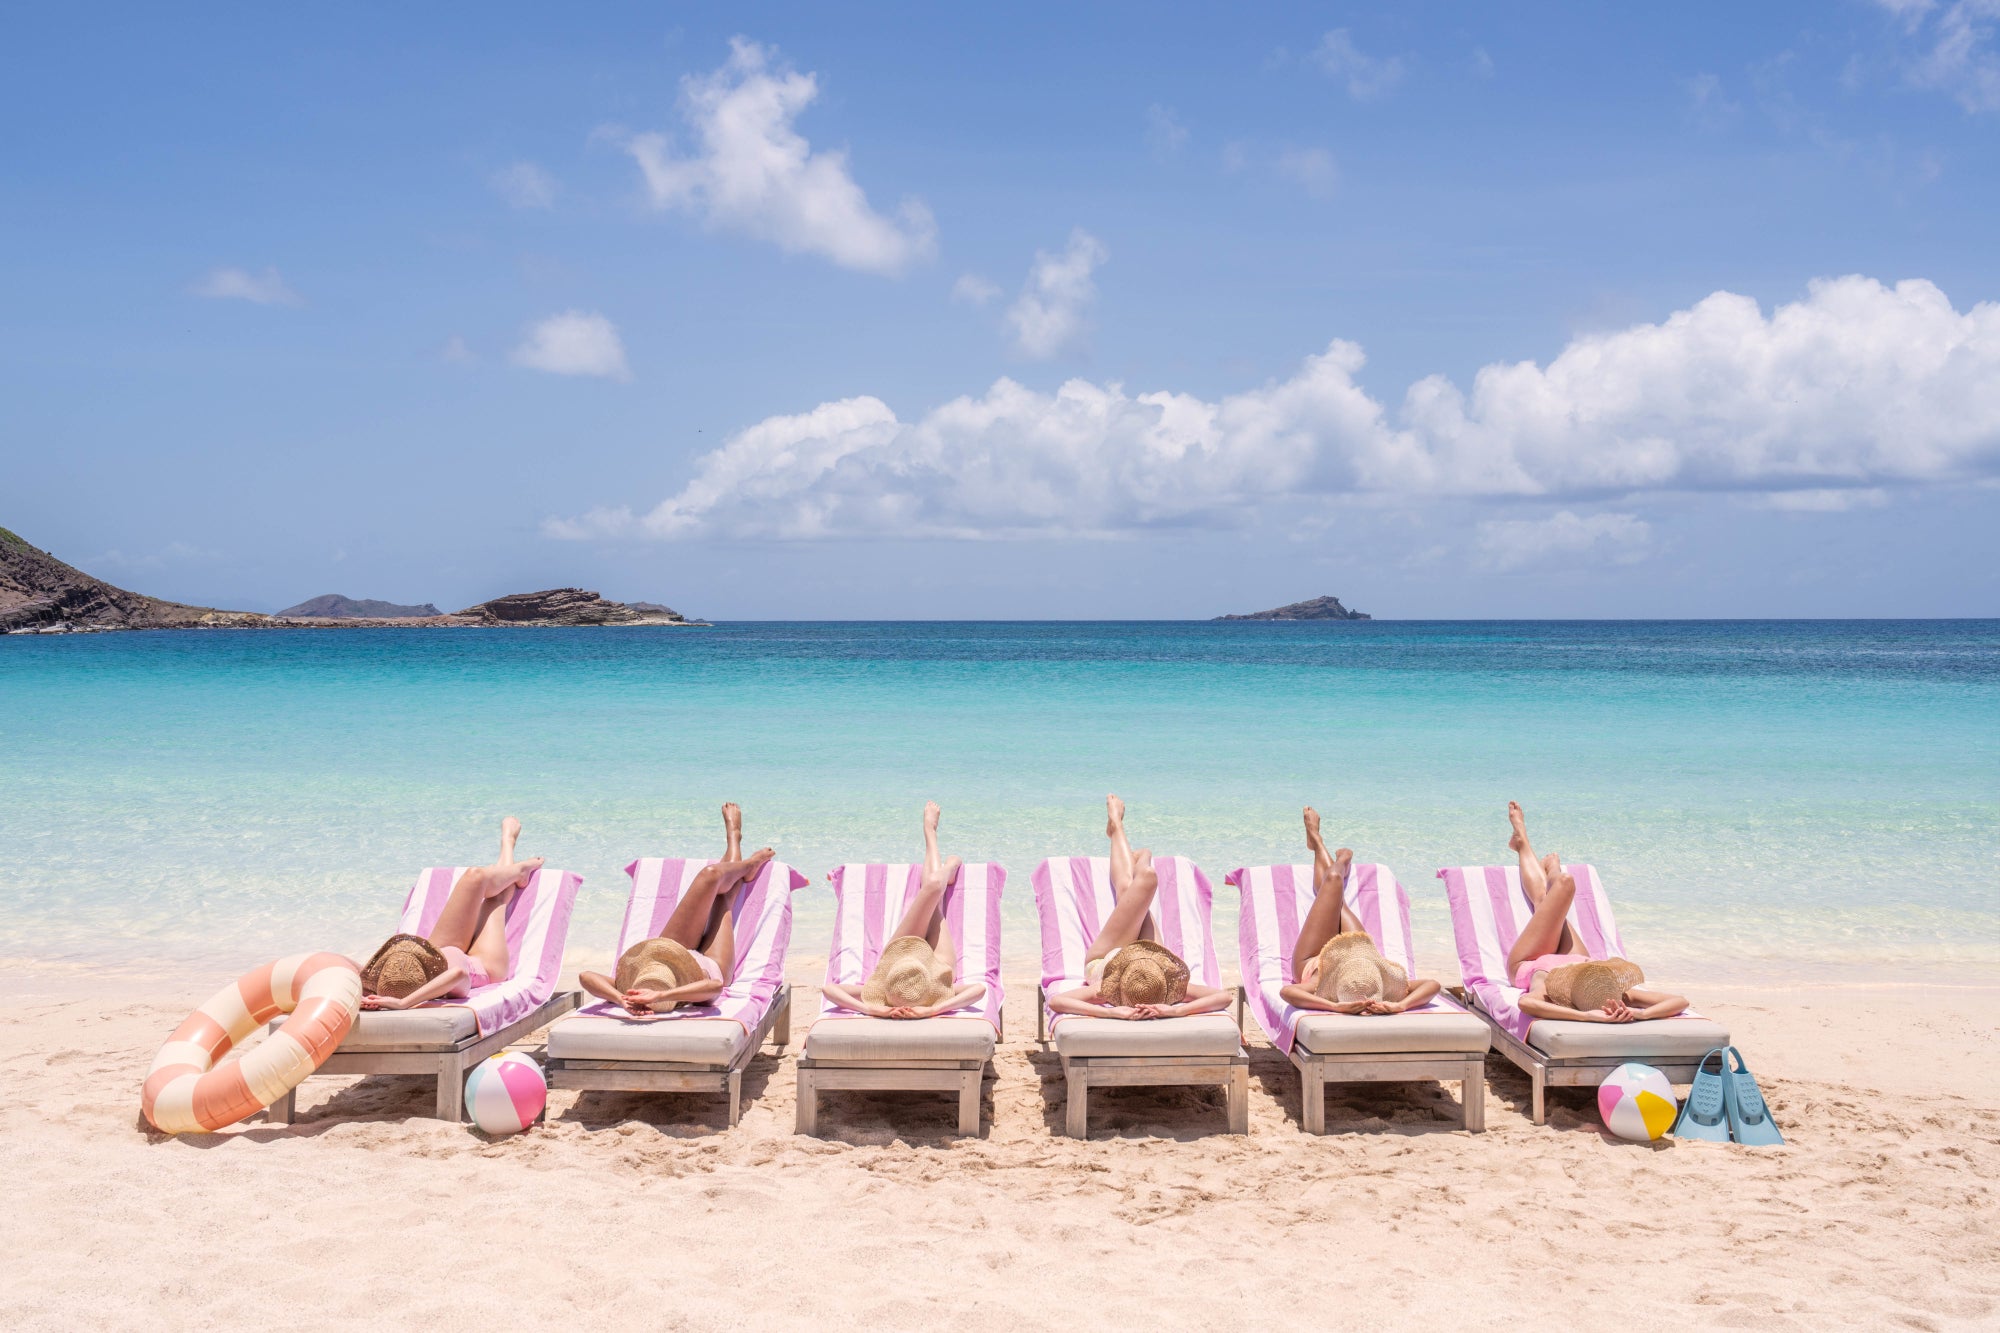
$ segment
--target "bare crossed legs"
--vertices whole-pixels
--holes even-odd
[[[1315,809],[1309,806],[1303,811],[1307,843],[1314,856],[1314,899],[1301,926],[1292,959],[1292,979],[1299,984],[1306,985],[1305,969],[1337,934],[1362,930],[1363,926],[1356,914],[1346,905],[1344,895],[1354,853],[1345,846],[1329,854],[1321,835],[1320,819]]]
[[[921,938],[950,969],[953,993],[936,1004],[924,1006],[868,1004],[857,988],[832,984],[822,987],[823,993],[833,1004],[867,1016],[906,1019],[933,1017],[972,1005],[986,994],[984,982],[959,983],[957,979],[959,958],[944,910],[944,897],[963,867],[960,857],[941,858],[937,834],[942,811],[935,801],[927,802],[923,814],[924,863],[917,893],[908,901],[890,939],[914,937]]]
[[[1110,876],[1115,905],[1086,954],[1086,964],[1097,963],[1115,950],[1141,939],[1157,938],[1149,915],[1159,883],[1149,849],[1132,850],[1124,825],[1125,806],[1116,794],[1107,797],[1107,836],[1110,842]]]
[[[447,971],[405,997],[365,996],[363,1009],[407,1009],[444,995],[466,995],[480,979],[473,975],[474,969],[484,974],[484,985],[507,980],[512,971],[505,929],[505,913],[516,892],[527,884],[544,863],[541,857],[518,863],[513,856],[522,825],[512,816],[503,819],[499,859],[494,864],[469,869],[456,880],[427,939],[446,958]]]
[[[1517,852],[1523,889],[1534,909],[1530,919],[1520,932],[1507,958],[1507,975],[1511,980],[1523,963],[1544,955],[1580,952],[1566,919],[1576,892],[1574,879],[1560,868],[1560,859],[1554,852],[1538,861],[1526,831],[1524,814],[1518,803],[1509,801],[1508,814],[1513,831],[1508,846]]]
[[[741,851],[741,810],[733,801],[722,806],[725,835],[724,857],[699,871],[659,932],[659,938],[669,939],[712,960],[719,974],[666,991],[638,990],[620,993],[613,978],[597,972],[581,972],[579,982],[588,993],[637,1013],[666,1011],[684,1003],[701,1004],[713,999],[733,981],[736,962],[733,908],[744,884],[751,882],[774,854],[769,846],[743,858]]]

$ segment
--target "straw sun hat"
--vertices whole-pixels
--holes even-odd
[[[1316,995],[1340,1004],[1382,999],[1393,1004],[1408,995],[1408,976],[1401,966],[1382,957],[1367,932],[1351,931],[1336,935],[1322,950],[1318,958],[1319,976]]]
[[[1619,999],[1644,980],[1644,973],[1637,965],[1621,958],[1608,959],[1567,965],[1550,970],[1547,975],[1546,994],[1552,1002],[1586,1013],[1599,1011],[1612,1000]]]
[[[953,993],[953,969],[922,937],[900,936],[891,940],[883,949],[874,969],[862,987],[861,999],[871,1005],[921,1008],[940,1003]]]
[[[408,996],[445,972],[449,964],[441,952],[423,937],[410,934],[396,934],[382,944],[361,970],[363,993],[398,999]]]
[[[1119,948],[1106,962],[1099,988],[1104,998],[1113,1006],[1168,1005],[1180,1003],[1185,997],[1190,973],[1184,961],[1165,947],[1149,940],[1139,940]]]
[[[627,949],[618,960],[613,983],[620,993],[635,989],[668,990],[700,980],[705,974],[692,952],[676,941],[662,936],[641,941]]]

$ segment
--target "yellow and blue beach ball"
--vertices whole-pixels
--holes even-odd
[[[465,1096],[469,1117],[480,1130],[495,1137],[516,1133],[533,1124],[546,1107],[547,1083],[543,1070],[533,1058],[518,1052],[506,1052],[483,1061],[468,1075]]]
[[[1657,1140],[1673,1126],[1677,1113],[1677,1101],[1672,1085],[1660,1071],[1653,1067],[1636,1063],[1626,1063],[1614,1070],[1598,1087],[1598,1103],[1603,1123],[1614,1135],[1629,1140],[1643,1142]]]

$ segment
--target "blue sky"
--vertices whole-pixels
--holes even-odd
[[[891,7],[380,7],[321,12],[56,8],[0,19],[0,154],[0,522],[116,583],[191,601],[268,610],[326,591],[457,606],[512,590],[574,583],[720,617],[1200,617],[1331,592],[1383,616],[1990,615],[1999,611],[2000,213],[2000,0],[1621,6]]]

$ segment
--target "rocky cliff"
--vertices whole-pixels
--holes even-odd
[[[0,527],[0,631],[55,629],[140,629],[246,625],[267,621],[264,616],[168,602],[125,590],[86,574],[27,542],[14,533]]]
[[[1322,596],[1317,598],[1255,613],[1223,615],[1214,619],[1226,621],[1293,621],[1316,620],[1370,620],[1370,615],[1345,608],[1336,596]]]
[[[173,603],[117,588],[71,566],[0,527],[0,632],[207,628],[536,627],[627,625],[701,625],[658,603],[623,604],[577,587],[507,595],[444,615],[431,605],[412,607],[326,595],[272,616]]]

